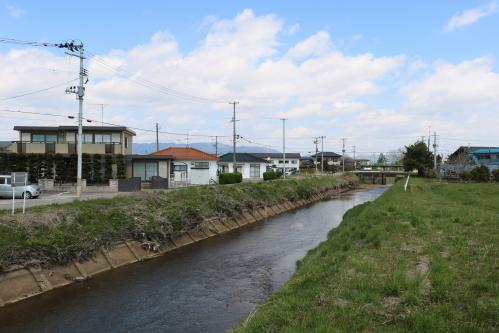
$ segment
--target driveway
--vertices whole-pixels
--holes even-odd
[[[26,208],[37,206],[46,205],[57,203],[66,203],[74,201],[77,198],[75,193],[63,192],[42,192],[39,198],[35,199],[26,199]],[[112,198],[118,196],[128,195],[132,192],[106,193],[96,193],[86,192],[81,194],[80,200],[85,200],[103,198]],[[4,198],[0,198],[0,210],[12,210],[12,199]],[[23,200],[21,199],[15,199],[15,208],[22,208]]]

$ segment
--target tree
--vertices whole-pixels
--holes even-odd
[[[471,179],[477,181],[482,182],[486,182],[490,180],[490,172],[488,168],[486,166],[482,165],[471,170]]]
[[[56,182],[60,183],[61,184],[65,182],[66,180],[66,163],[62,155],[60,154],[56,154],[54,158],[55,162],[55,170],[56,174],[55,178]]]
[[[378,158],[377,163],[379,165],[385,165],[387,162],[388,161],[386,156],[382,153],[380,153]]]
[[[403,161],[404,169],[407,171],[417,170],[419,176],[425,176],[429,170],[433,167],[433,155],[428,149],[427,145],[423,141],[419,141],[409,146],[406,146],[406,151],[404,155]]]
[[[49,179],[53,179],[54,177],[54,158],[52,154],[45,154],[44,157],[46,163],[46,167],[44,171],[44,178]]]
[[[404,154],[404,149],[402,148],[398,148],[400,149],[389,151],[386,156],[387,158],[387,163],[395,165],[401,165],[402,163],[403,158]]]
[[[71,154],[67,165],[67,176],[66,180],[67,180],[74,183],[77,179],[77,154]]]
[[[117,179],[125,179],[126,177],[126,170],[123,155],[121,154],[117,155],[116,156]]]
[[[86,179],[89,183],[91,181],[92,169],[92,162],[90,154],[84,153],[82,155],[82,179]]]
[[[92,182],[95,184],[102,183],[102,156],[99,154],[94,154],[93,157],[92,177]]]
[[[113,178],[113,172],[112,167],[113,163],[113,159],[111,155],[107,154],[106,156],[105,154],[104,169],[104,179],[107,181]]]

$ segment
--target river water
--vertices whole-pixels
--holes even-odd
[[[344,194],[295,211],[274,217],[266,221],[194,244],[174,251],[156,259],[131,265],[107,272],[90,280],[68,286],[0,309],[0,332],[202,332],[224,332],[237,325],[258,305],[263,303],[292,276],[298,260],[327,237],[328,231],[338,226],[344,213],[353,206],[373,200],[382,194],[386,188],[376,188],[368,191]]]

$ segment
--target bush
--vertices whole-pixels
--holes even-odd
[[[219,184],[228,184],[241,183],[242,181],[242,174],[240,173],[223,173],[219,174]]]
[[[263,173],[263,179],[266,180],[271,180],[280,178],[282,175],[282,173],[278,171],[268,171]]]
[[[436,170],[434,169],[429,169],[426,174],[427,177],[430,178],[437,178],[438,175]]]
[[[482,182],[486,182],[490,180],[490,173],[489,169],[485,166],[479,166],[481,167],[477,167],[472,170],[471,171],[471,176],[472,180]]]
[[[466,171],[461,172],[459,175],[461,179],[467,181],[471,179],[471,175],[470,171],[464,170]]]
[[[495,169],[497,170],[494,170],[492,174],[493,178],[496,182],[499,182],[499,169]]]

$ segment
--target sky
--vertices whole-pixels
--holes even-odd
[[[282,150],[282,118],[286,118],[286,150],[305,153],[315,150],[313,137],[324,136],[324,150],[341,152],[344,137],[346,154],[351,154],[354,145],[358,156],[369,156],[398,149],[436,131],[439,152],[450,153],[461,145],[499,146],[499,45],[497,38],[499,27],[499,1],[305,1],[270,1],[146,1],[115,4],[102,1],[86,1],[78,5],[60,1],[0,1],[0,37],[29,41],[57,43],[72,40],[83,41],[86,54],[84,65],[89,74],[84,105],[84,116],[99,125],[103,103],[104,122],[145,130],[137,130],[136,142],[153,142],[155,124],[159,122],[161,142],[189,143],[216,139],[197,135],[218,135],[219,142],[229,143],[232,135],[232,101],[236,101],[238,142]],[[16,140],[13,125],[71,125],[76,121],[62,117],[1,111],[14,110],[62,115],[75,115],[79,107],[74,95],[64,93],[65,86],[77,84],[78,60],[58,48],[0,44],[0,114],[0,140]],[[17,97],[38,90],[44,91]]]

